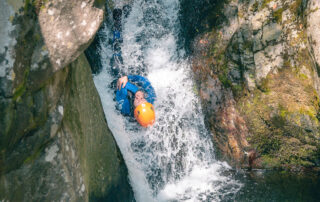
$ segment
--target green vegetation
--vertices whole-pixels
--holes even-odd
[[[44,146],[40,148],[39,148],[34,151],[34,153],[33,153],[28,157],[24,160],[24,164],[27,164],[34,163],[35,160],[38,159],[38,158],[40,155],[44,147]]]
[[[26,92],[26,81],[28,77],[30,70],[28,67],[27,69],[24,73],[24,75],[23,79],[20,83],[14,90],[13,99],[14,101],[18,101],[21,96]]]
[[[228,78],[226,74],[220,74],[218,77],[220,81],[226,89],[227,88],[228,88],[232,86],[232,84],[230,80]]]
[[[260,82],[260,86],[259,84],[258,89],[265,93],[269,93],[270,91],[270,89],[268,85],[269,81],[268,78],[263,78]]]
[[[275,75],[269,75],[266,79],[262,80],[258,89],[248,96],[241,97],[238,102],[238,109],[245,118],[249,130],[251,135],[247,139],[249,142],[257,151],[261,156],[261,165],[267,168],[300,169],[303,167],[310,167],[315,166],[315,161],[320,150],[313,145],[319,145],[319,140],[312,138],[316,135],[319,136],[318,128],[320,127],[319,121],[317,117],[319,113],[319,99],[317,94],[311,84],[310,79],[306,79],[307,76],[298,71],[287,62],[287,68],[284,68]],[[309,127],[308,131],[304,128],[307,126]],[[290,96],[293,92],[294,96]]]
[[[280,8],[274,12],[273,13],[273,17],[277,22],[277,23],[281,24],[282,20],[282,16],[284,9],[285,8]]]
[[[303,7],[302,9],[303,4],[303,0],[296,0],[293,2],[294,3],[290,5],[290,10],[297,15],[302,15]]]
[[[29,2],[33,0],[25,0],[24,8],[24,12],[27,13],[30,7],[31,3],[32,2]]]
[[[262,159],[262,163],[263,167],[268,168],[274,169],[276,168],[280,168],[281,166],[281,165],[278,159],[273,157],[269,155],[264,155],[260,158]]]
[[[262,4],[261,5],[261,9],[265,8],[271,1],[274,1],[272,0],[263,0]]]
[[[105,0],[95,0],[94,2],[94,6],[100,8],[104,6],[105,4]]]
[[[244,79],[235,82],[230,75],[231,68],[238,68],[241,73],[245,67],[241,67],[235,60],[231,66],[226,51],[233,50],[233,54],[240,54],[238,49],[247,51],[252,49],[252,41],[245,40],[240,48],[238,41],[232,39],[227,43],[221,39],[221,34],[218,29],[205,33],[204,38],[208,39],[209,43],[207,52],[199,54],[203,62],[201,68],[201,74],[207,76],[209,71],[214,78],[218,78],[224,87],[231,89],[236,100],[238,110],[245,121],[249,131],[247,139],[250,144],[258,153],[261,157],[262,165],[268,168],[272,168],[293,169],[294,168],[316,166],[315,159],[319,158],[320,154],[320,147],[316,149],[315,145],[319,145],[320,112],[319,107],[319,98],[310,75],[314,73],[314,65],[310,54],[306,48],[302,48],[301,44],[307,45],[308,40],[307,35],[296,15],[304,15],[302,0],[297,0],[292,5],[285,4],[284,7],[273,7],[272,20],[280,24],[282,23],[284,10],[288,9],[293,12],[293,19],[289,19],[286,23],[296,23],[298,29],[292,28],[288,28],[288,32],[292,31],[296,33],[295,37],[289,38],[288,45],[293,47],[297,51],[293,54],[283,53],[284,65],[274,73],[272,71],[268,76],[260,81],[256,89],[249,91],[246,87]],[[272,0],[263,0],[261,1],[256,1],[252,4],[251,11],[257,11],[267,7]],[[254,80],[257,79],[252,72],[250,78]]]
[[[253,139],[251,140],[255,142],[255,144],[254,144],[259,152],[263,155],[268,154],[266,155],[273,154],[277,153],[281,147],[281,138],[280,138],[275,134],[269,133],[271,134],[265,135],[267,134],[260,134],[255,135]]]
[[[243,91],[244,89],[243,85],[239,84],[234,84],[236,85],[232,85],[231,88],[233,93],[235,97],[239,97]]]
[[[15,101],[19,101],[19,99],[26,91],[26,87],[25,83],[20,84],[17,88],[16,88],[14,92],[13,99]]]
[[[258,1],[255,1],[253,5],[252,6],[251,10],[254,12],[258,11],[259,5]]]

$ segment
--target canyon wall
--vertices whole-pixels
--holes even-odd
[[[199,31],[195,38],[191,48],[193,56],[193,70],[202,102],[208,128],[212,131],[214,141],[217,147],[219,158],[229,161],[233,166],[240,167],[278,169],[286,169],[294,171],[302,171],[308,169],[318,169],[320,165],[319,100],[319,39],[318,30],[320,26],[319,21],[320,9],[318,1],[312,0],[272,0],[254,0],[242,1],[233,0],[218,3],[210,0],[210,4],[216,4],[214,12],[209,12],[200,22]]]
[[[101,200],[120,201],[134,201],[133,193],[128,181],[127,170],[120,152],[106,122],[99,96],[93,82],[90,67],[83,52],[90,44],[104,19],[105,11],[105,1],[75,1],[60,1],[28,0],[24,1],[6,0],[0,2],[0,66],[0,174],[0,201],[97,201]]]

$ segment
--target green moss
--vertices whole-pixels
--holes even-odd
[[[258,150],[261,154],[271,154],[277,152],[281,147],[281,142],[279,136],[276,134],[268,134],[270,135],[262,134],[256,134],[253,138],[252,140],[255,142],[255,145]]]
[[[94,6],[100,8],[104,6],[106,1],[104,0],[95,0],[94,2]]]
[[[294,4],[291,4],[290,8],[293,13],[297,15],[300,15],[301,14],[301,10],[303,1],[301,0],[297,0],[292,3]]]
[[[314,111],[310,109],[301,108],[299,111],[300,114],[306,115],[310,117],[311,119],[317,123],[319,122],[318,118],[317,117],[318,112],[316,111]]]
[[[258,1],[255,1],[251,8],[252,11],[254,12],[258,11],[259,4]]]
[[[269,79],[267,78],[263,78],[260,83],[261,84],[257,86],[259,90],[260,90],[265,93],[269,93],[271,91],[269,87]]]
[[[246,120],[250,135],[246,140],[262,155],[262,166],[268,168],[299,169],[303,167],[310,167],[315,166],[314,162],[316,162],[317,156],[316,149],[310,145],[320,144],[316,137],[318,136],[317,125],[319,129],[319,99],[311,81],[306,75],[302,74],[299,68],[291,66],[288,59],[285,65],[289,68],[284,68],[276,74],[270,74],[266,80],[262,80],[257,90],[250,92],[250,95],[240,98],[237,106],[240,113]],[[309,69],[309,58],[304,60],[302,65]]]
[[[37,34],[34,34],[33,39],[34,37],[35,43],[39,41],[40,41],[41,37],[39,33],[35,33]]]
[[[24,164],[28,164],[33,163],[37,158],[38,160],[39,155],[40,157],[41,151],[40,149],[36,151],[31,155],[24,160]]]
[[[309,79],[308,76],[302,73],[299,74],[299,78],[300,78],[304,80],[308,80]]]
[[[234,85],[232,85],[231,88],[233,93],[236,97],[240,95],[241,95],[241,93],[243,90],[244,89],[242,85],[238,84]]]
[[[319,7],[316,8],[311,10],[308,10],[310,11],[306,14],[309,15],[311,13],[315,12],[319,10]]]
[[[13,97],[13,101],[18,101],[18,100],[26,91],[26,87],[24,83],[23,83],[17,87],[14,92]]]
[[[311,146],[302,146],[300,141],[295,138],[291,138],[286,140],[283,144],[280,150],[276,153],[272,155],[268,154],[264,155],[262,155],[261,159],[262,161],[262,165],[267,168],[286,168],[290,169],[292,168],[307,167],[311,167],[315,165],[312,161],[316,159],[311,156],[315,156],[316,150],[316,148]]]
[[[317,148],[313,146],[307,145],[302,145],[302,143],[296,139],[294,138],[290,138],[292,139],[288,139],[286,144],[283,148],[280,155],[281,155],[281,159],[283,163],[288,165],[290,167],[295,167],[300,166],[307,167],[311,167],[315,165],[314,162],[316,160],[316,156]]]
[[[17,85],[19,86],[15,88],[13,96],[13,100],[16,101],[26,92],[26,81],[29,74],[30,70],[28,67],[26,71],[25,70],[23,81],[21,81],[19,85]]]
[[[25,0],[24,8],[24,12],[27,13],[30,7],[31,3],[30,1],[32,0]]]
[[[280,105],[279,106],[279,116],[283,118],[284,118],[290,113],[288,111],[284,106]]]
[[[193,85],[192,89],[194,93],[194,94],[199,96],[199,92],[198,87],[197,85]]]
[[[268,155],[263,155],[261,158],[263,167],[268,168],[280,168],[281,166],[279,159],[273,157]]]
[[[284,10],[285,9],[281,8],[279,9],[274,12],[273,13],[273,17],[277,22],[278,23],[280,24],[282,21],[282,15]]]
[[[232,85],[231,81],[229,80],[226,74],[220,74],[218,77],[220,81],[223,85],[225,88],[230,88]]]
[[[261,7],[261,9],[265,8],[271,1],[274,1],[272,0],[263,0]]]

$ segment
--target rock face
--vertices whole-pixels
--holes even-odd
[[[225,19],[220,23],[209,27],[206,20],[202,22],[207,29],[196,37],[193,46],[193,67],[204,109],[208,125],[211,129],[221,157],[228,160],[233,165],[244,167],[292,169],[290,170],[299,171],[308,168],[319,168],[320,164],[319,97],[319,42],[318,30],[319,24],[319,1],[267,0],[260,1],[253,0],[249,1],[234,1],[220,5],[220,13],[224,15],[216,17]]]
[[[55,71],[56,71],[63,67],[71,61],[78,57],[87,47],[86,45],[94,37],[92,37],[97,31],[102,21],[104,13],[102,9],[93,7],[94,1],[84,0],[82,1],[70,1],[66,2],[54,1],[49,1],[45,3],[45,7],[39,10],[39,21],[41,29],[50,57],[51,63]]]
[[[8,1],[0,1],[0,31],[2,35],[0,42],[0,171],[0,201],[97,201],[101,200],[110,201],[133,201],[133,194],[127,179],[127,172],[124,162],[105,120],[99,97],[93,83],[89,64],[83,52],[90,43],[103,20],[104,2],[96,1],[28,1]]]

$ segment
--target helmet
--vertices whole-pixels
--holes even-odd
[[[141,104],[136,107],[134,111],[134,116],[135,118],[141,126],[146,127],[150,126],[151,125],[155,122],[155,114],[153,105],[150,103],[146,102],[146,103]]]

